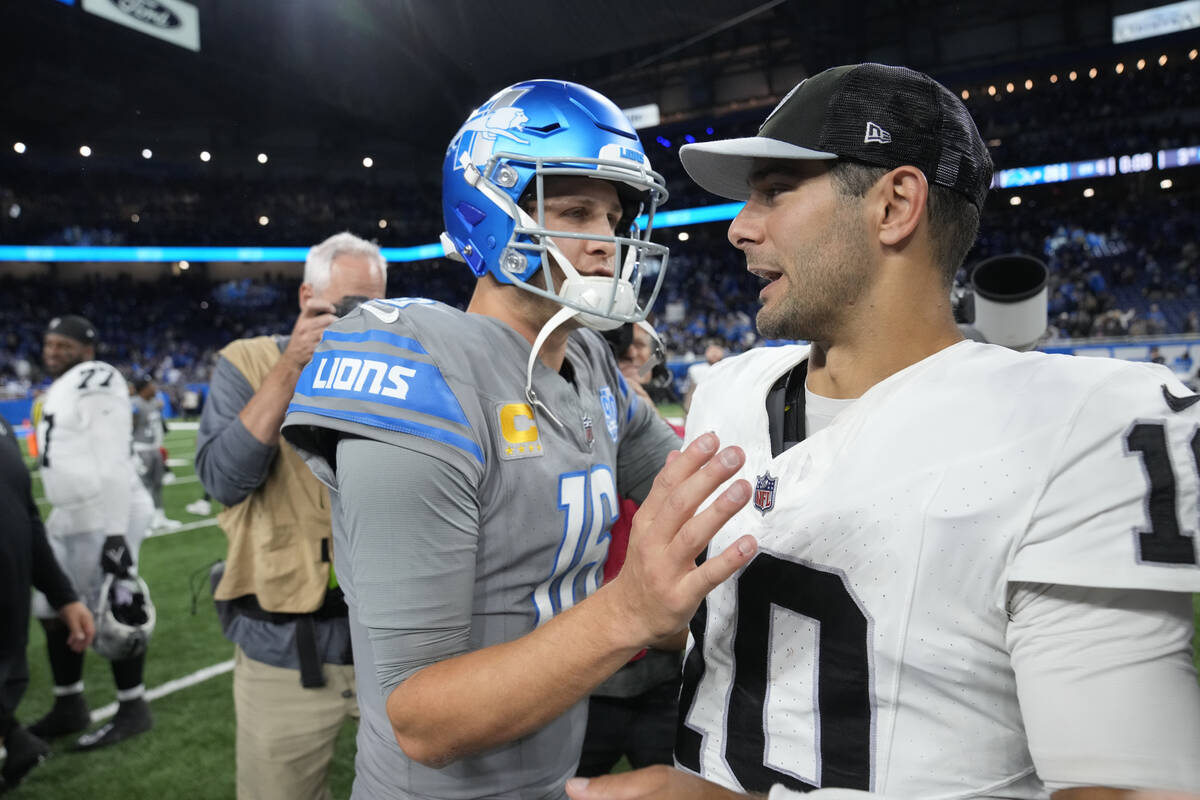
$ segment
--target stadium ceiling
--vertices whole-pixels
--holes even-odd
[[[759,105],[771,102],[802,76],[834,64],[867,59],[903,63],[937,72],[1106,43],[1111,15],[1150,5],[1134,0],[1100,2],[884,0],[856,3],[843,0],[490,0],[188,0],[199,10],[200,50],[195,52],[146,36],[83,10],[84,2],[136,5],[156,0],[19,0],[0,9],[0,94],[3,98],[0,135],[77,147],[82,142],[143,142],[152,147],[222,148],[375,149],[427,153],[443,145],[470,109],[501,86],[528,77],[562,77],[590,84],[627,106],[659,101],[666,115],[727,110],[729,97],[745,96]]]

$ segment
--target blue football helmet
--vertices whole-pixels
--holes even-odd
[[[600,94],[578,84],[553,80],[532,80],[503,89],[471,114],[449,144],[443,167],[443,207],[445,231],[440,238],[447,257],[466,262],[478,278],[490,273],[501,283],[516,285],[578,311],[583,324],[602,330],[644,319],[660,289],[669,252],[665,246],[649,241],[655,212],[668,196],[663,177],[652,170],[633,127],[615,104]],[[543,176],[585,176],[615,183],[625,211],[614,237],[549,230],[538,222],[544,218]],[[598,239],[616,243],[614,276],[581,276],[550,237]],[[544,287],[529,281],[545,264],[550,253],[566,275],[562,286],[556,286],[549,270],[544,271]],[[635,219],[644,214],[648,222],[640,229]],[[522,198],[532,207],[528,214],[521,206]]]

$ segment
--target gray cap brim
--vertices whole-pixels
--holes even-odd
[[[683,145],[680,151],[680,159],[685,169],[694,182],[711,193],[735,200],[746,200],[750,193],[749,179],[757,161],[765,159],[829,160],[838,158],[836,154],[807,148],[770,138],[756,136]]]

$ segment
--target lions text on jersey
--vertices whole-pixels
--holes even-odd
[[[350,606],[358,684],[379,689],[360,693],[362,711],[354,797],[559,797],[578,760],[587,706],[582,702],[545,727],[518,740],[434,770],[408,758],[397,745],[383,702],[402,678],[435,661],[516,639],[588,596],[600,585],[611,526],[617,517],[619,498],[647,486],[679,438],[626,386],[602,336],[586,329],[571,333],[566,346],[571,380],[536,361],[532,384],[539,400],[553,410],[557,423],[529,402],[524,389],[531,344],[511,327],[490,316],[465,313],[433,301],[408,299],[368,302],[329,328],[299,382],[282,432],[333,490],[335,567]],[[351,449],[335,445],[341,434],[391,446],[381,460],[416,452],[415,468],[437,473],[470,508],[470,524],[445,521],[457,510],[439,496],[414,498],[402,490],[406,476],[399,475],[366,500],[387,530],[347,529],[346,519],[366,517],[362,503],[345,509],[357,487],[337,485]],[[382,468],[375,462],[357,467],[370,478]]]

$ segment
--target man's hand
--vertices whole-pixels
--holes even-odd
[[[566,782],[566,794],[573,800],[639,800],[652,798],[656,800],[728,800],[732,798],[744,798],[748,796],[724,788],[703,779],[670,767],[659,765],[629,772],[587,779],[583,778],[572,778]]]
[[[289,361],[299,369],[303,369],[311,359],[324,330],[338,318],[334,314],[334,305],[327,301],[312,297],[305,304],[293,327],[288,345],[281,357]]]
[[[621,624],[637,634],[642,645],[652,643],[674,634],[686,625],[705,596],[750,561],[758,545],[752,536],[744,536],[697,567],[696,559],[723,524],[748,502],[751,493],[748,481],[736,480],[699,515],[695,509],[744,464],[745,454],[739,447],[730,447],[718,453],[719,441],[714,433],[705,433],[681,452],[672,453],[654,481],[654,486],[633,519],[626,561],[617,577],[602,589],[616,606]]]
[[[129,577],[133,562],[124,536],[118,535],[110,535],[105,538],[101,554],[101,565],[103,572],[121,577]]]
[[[70,649],[77,653],[82,653],[90,646],[94,638],[95,632],[93,616],[88,608],[78,600],[62,606],[57,612],[58,617],[68,628],[67,644]]]

